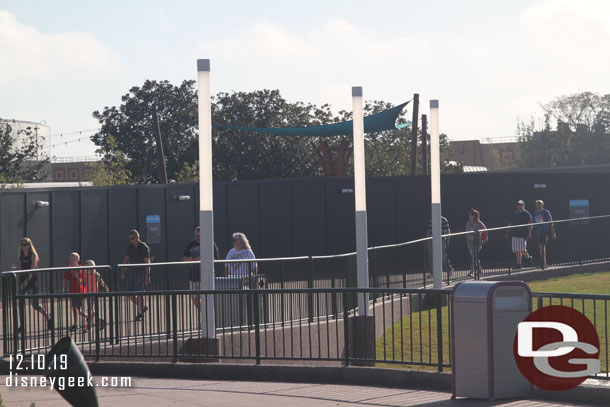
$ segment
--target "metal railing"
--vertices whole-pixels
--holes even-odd
[[[144,292],[104,292],[89,294],[17,294],[15,301],[37,301],[54,304],[56,316],[53,326],[46,326],[44,318],[29,306],[25,311],[26,324],[20,330],[14,322],[6,327],[4,334],[4,353],[44,353],[62,336],[71,335],[85,356],[96,360],[113,358],[192,359],[251,359],[259,363],[264,360],[290,360],[336,362],[346,365],[353,363],[382,363],[427,366],[440,370],[450,365],[448,307],[450,291],[444,290],[319,288],[272,290],[268,289],[196,291],[184,290]],[[220,354],[202,352],[200,347],[189,345],[200,338],[200,313],[193,303],[193,295],[202,298],[201,313],[207,310],[210,295],[214,301]],[[76,298],[91,304],[91,319],[81,319],[77,330],[71,330],[75,322],[70,312]],[[369,317],[359,321],[353,306],[364,292],[377,299],[370,302]],[[143,320],[136,320],[136,307],[129,299],[141,294],[148,309]],[[281,318],[279,308],[268,306],[282,302],[287,305]],[[301,317],[306,309],[314,313],[307,318]],[[310,302],[311,306],[300,309],[300,304]]]
[[[450,290],[414,289],[382,289],[320,288],[316,289],[186,290],[139,292],[104,292],[89,294],[18,294],[14,301],[36,301],[54,304],[56,318],[53,326],[46,326],[43,316],[30,307],[25,310],[25,324],[20,331],[15,323],[6,325],[3,334],[4,354],[47,352],[57,339],[70,334],[85,356],[91,359],[130,359],[137,358],[167,360],[245,359],[259,362],[267,360],[287,360],[386,366],[399,365],[442,370],[451,367],[450,330]],[[584,313],[592,322],[600,339],[601,372],[595,378],[610,379],[609,359],[608,310],[610,295],[565,294],[561,293],[533,293],[533,310],[549,305],[564,305]],[[201,313],[192,301],[194,297],[202,298],[201,311],[205,316],[213,298],[215,311],[217,347],[203,347],[196,345],[201,337]],[[71,308],[77,298],[89,304],[91,319],[82,319],[74,332]],[[365,293],[371,298],[367,317],[359,317],[360,312],[352,304],[357,304],[357,297]],[[130,299],[135,295],[141,295],[148,310],[143,319],[138,320],[136,306]],[[283,310],[269,305],[280,303],[287,305]],[[206,350],[218,348],[218,353]],[[314,312],[303,319],[304,313]]]
[[[562,305],[576,310],[584,314],[594,326],[600,340],[599,356],[600,362],[601,372],[594,377],[600,379],[610,379],[610,355],[609,350],[610,346],[609,327],[608,309],[610,305],[610,295],[578,294],[560,293],[536,292],[532,294],[532,310],[534,311],[545,306],[554,305]]]

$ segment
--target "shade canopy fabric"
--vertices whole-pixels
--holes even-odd
[[[261,128],[229,125],[213,124],[214,127],[218,128],[235,130],[286,136],[306,136],[315,137],[344,136],[353,134],[353,120],[325,125],[293,128]],[[396,129],[395,123],[397,118],[401,111],[409,102],[406,102],[376,114],[364,117],[364,129],[365,133],[370,133]]]

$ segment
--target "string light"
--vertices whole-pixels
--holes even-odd
[[[62,141],[51,145],[51,147],[55,147],[62,146],[77,142],[79,143],[83,140],[90,139],[90,136],[83,136],[82,135],[84,133],[88,133],[97,132],[101,130],[101,128],[92,129],[82,130],[65,133],[61,133],[53,134],[48,137],[53,138],[58,138],[62,139]],[[63,136],[74,135],[76,134],[80,135],[82,136],[77,138],[65,141],[63,140]]]

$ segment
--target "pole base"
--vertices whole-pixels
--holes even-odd
[[[179,355],[178,360],[179,362],[198,363],[212,363],[219,362],[220,358],[214,357],[219,355],[219,340],[216,338],[191,338],[186,341],[178,352]]]
[[[355,366],[374,366],[376,357],[375,322],[374,316],[352,316],[348,321],[350,342],[349,347],[350,365]],[[352,360],[354,359],[363,359],[361,360]]]

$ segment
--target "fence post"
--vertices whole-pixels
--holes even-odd
[[[173,340],[173,361],[177,363],[178,357],[178,339],[177,334],[178,336],[177,317],[177,297],[176,293],[171,295],[172,307],[171,305],[172,312],[171,312]]]
[[[122,301],[120,296],[116,296],[114,302],[114,312],[115,334],[115,344],[119,344],[120,330],[120,306]],[[117,288],[122,280],[120,275],[121,271],[118,265],[115,267],[115,271],[114,275],[117,282]]]
[[[347,291],[342,291],[343,297],[343,308],[344,330],[344,366],[349,366],[350,361],[349,356],[350,351],[349,340],[350,340],[349,333],[349,323],[348,319],[349,315],[348,305],[348,301],[347,297],[348,293]]]
[[[309,291],[308,296],[308,316],[309,322],[313,322],[314,310],[314,304],[313,293]],[[309,273],[308,280],[308,288],[311,289],[313,288],[313,260],[312,256],[309,256],[309,262],[308,266],[309,270],[308,275]]]
[[[18,294],[18,285],[17,280],[15,275],[13,274],[15,281],[12,285],[14,288],[12,305],[13,311],[13,345],[14,347],[11,353],[15,354],[17,353],[19,336],[19,319],[18,313],[22,312],[18,307],[17,292]]]
[[[437,294],[437,306],[436,308],[437,316],[436,320],[437,324],[437,340],[438,370],[439,372],[443,372],[443,343],[442,320],[442,294]]]
[[[479,247],[482,241],[481,237],[481,233],[478,229],[474,233],[474,240],[472,248],[473,256],[474,277],[475,280],[480,280],[480,276],[479,259]]]
[[[96,361],[100,361],[100,334],[99,301],[99,297],[95,296],[94,299],[94,308],[95,316],[94,320],[95,326],[95,355]],[[85,301],[88,301],[88,299],[84,298]]]
[[[256,289],[251,291],[253,297],[254,313],[255,342],[256,362],[257,365],[260,365],[260,339],[259,308],[258,293]]]

